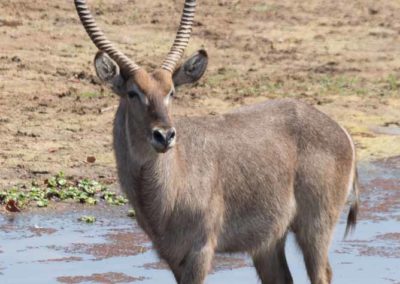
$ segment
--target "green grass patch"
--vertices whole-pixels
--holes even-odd
[[[262,13],[264,13],[277,10],[279,8],[275,5],[267,4],[263,3],[263,4],[254,5],[251,9],[252,10],[255,12]]]
[[[386,82],[387,88],[391,91],[398,91],[400,88],[400,83],[399,79],[396,75],[392,74],[391,74],[387,77]]]
[[[84,93],[80,93],[78,96],[82,98],[96,98],[104,96],[104,94],[95,92],[82,92]]]
[[[360,80],[359,79],[355,77],[343,76],[323,76],[318,79],[319,84],[322,92],[334,95],[349,95],[356,94],[358,89],[359,89]]]
[[[206,84],[213,88],[218,87],[223,87],[225,83],[231,81],[241,77],[236,69],[226,68],[221,68],[215,73],[209,74],[207,78]]]

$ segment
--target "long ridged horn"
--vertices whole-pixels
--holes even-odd
[[[161,68],[166,70],[172,73],[175,69],[176,65],[181,58],[185,49],[187,46],[190,38],[195,12],[196,4],[196,0],[185,0],[184,8],[183,10],[179,28],[178,29],[174,42],[169,52],[161,66]]]
[[[100,50],[106,53],[124,70],[130,73],[134,72],[140,68],[136,63],[131,60],[124,54],[120,51],[106,38],[104,34],[101,30],[97,25],[93,17],[90,12],[85,0],[74,0],[75,6],[82,24],[92,41],[96,46]]]

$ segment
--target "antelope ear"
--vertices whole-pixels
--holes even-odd
[[[94,60],[94,64],[97,75],[101,80],[107,84],[111,85],[112,89],[119,94],[123,86],[124,86],[125,80],[121,74],[120,69],[116,62],[110,58],[107,54],[99,50],[96,55]]]
[[[173,74],[173,80],[175,87],[179,87],[179,86],[184,84],[193,83],[197,81],[202,77],[206,70],[208,63],[208,56],[205,50],[201,49],[194,54],[189,58],[178,68],[177,68]]]

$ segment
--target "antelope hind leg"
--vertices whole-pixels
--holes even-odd
[[[286,235],[282,239],[277,241],[275,245],[271,245],[266,248],[259,251],[253,255],[253,262],[256,269],[258,275],[260,279],[263,284],[293,284],[293,280],[288,266],[285,254],[284,247],[285,247]]]

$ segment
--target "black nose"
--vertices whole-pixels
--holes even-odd
[[[153,130],[153,137],[156,142],[166,147],[170,146],[173,143],[176,136],[176,131],[174,128],[164,129],[156,128],[154,129]]]

